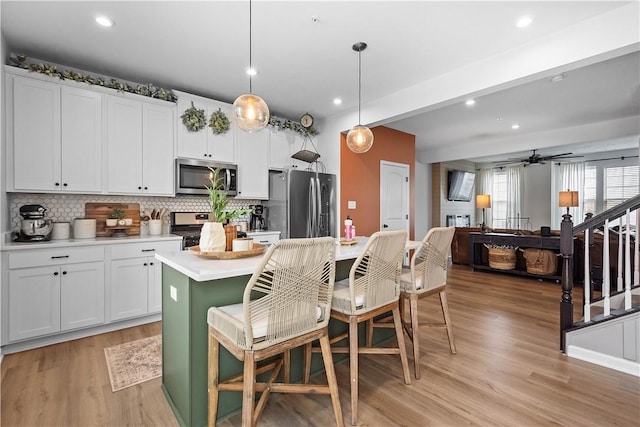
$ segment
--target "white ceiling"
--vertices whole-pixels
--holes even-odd
[[[358,102],[358,57],[351,47],[357,41],[366,41],[370,47],[362,53],[362,104],[371,102],[482,59],[513,49],[633,2],[627,1],[515,1],[507,2],[463,1],[252,1],[252,61],[259,74],[253,78],[253,92],[265,98],[273,114],[295,120],[306,111],[319,118],[353,112]],[[229,102],[250,88],[245,72],[249,58],[249,1],[69,1],[1,1],[1,31],[11,52],[111,77],[185,91]],[[640,120],[640,64],[637,47],[633,53],[567,72],[564,81],[552,85],[548,77],[477,97],[473,109],[458,103],[383,124],[416,135],[417,152],[443,146],[476,142],[499,144],[502,158],[520,156],[544,145],[535,139],[555,129],[578,127],[588,123],[625,118]],[[619,136],[615,131],[605,137],[583,138],[593,150],[638,147],[638,131]],[[92,18],[103,13],[115,21],[114,28],[98,28]],[[534,23],[525,30],[515,28],[514,21],[523,14],[534,15]],[[332,105],[335,97],[343,98],[342,106]],[[538,152],[545,155],[555,153],[548,147]],[[515,121],[522,126],[517,132],[510,128]],[[584,142],[574,134],[571,143]]]

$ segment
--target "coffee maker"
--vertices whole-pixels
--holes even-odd
[[[45,217],[46,209],[40,205],[32,204],[34,205],[23,205],[19,210],[20,215],[22,216],[20,232],[16,240],[25,242],[34,241],[45,241],[50,240],[52,229],[52,223],[51,219]]]
[[[261,231],[265,229],[265,214],[263,205],[251,205],[252,211],[250,219],[250,231]]]

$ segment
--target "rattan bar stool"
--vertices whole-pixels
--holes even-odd
[[[359,354],[400,354],[405,384],[411,384],[411,378],[399,311],[399,278],[407,237],[406,230],[376,232],[368,240],[364,249],[351,268],[349,278],[336,282],[332,300],[331,318],[339,320],[349,325],[348,331],[331,339],[332,353],[348,353],[350,362],[351,402],[351,423],[356,425],[358,417],[358,362]],[[391,311],[393,317],[399,347],[359,347],[358,338],[358,324]],[[305,382],[309,381],[310,371],[311,353],[321,351],[308,344],[305,349]],[[349,338],[349,346],[336,346],[332,344]]]
[[[414,367],[416,380],[420,378],[420,359],[419,326],[442,326],[446,328],[451,353],[455,354],[456,350],[451,323],[445,289],[447,278],[447,260],[449,251],[456,227],[436,227],[429,230],[423,239],[421,245],[415,252],[411,259],[410,268],[403,268],[400,283],[400,306],[404,328],[413,344]],[[444,323],[424,323],[420,325],[418,321],[418,300],[435,294],[439,295]],[[404,312],[404,301],[409,301],[409,320],[407,321]]]
[[[271,392],[330,394],[337,425],[342,427],[343,421],[327,329],[334,285],[335,267],[335,240],[329,236],[324,238],[280,240],[268,249],[260,264],[245,287],[242,303],[228,306],[212,307],[208,310],[209,350],[208,380],[209,396],[208,425],[215,425],[217,413],[219,391],[239,391],[243,393],[242,410],[242,426],[255,426]],[[289,383],[289,350],[315,340],[320,341],[328,385],[295,384]],[[239,360],[244,362],[244,370],[242,374],[221,381],[219,377],[219,344],[224,347]],[[271,371],[265,383],[256,383],[256,375]],[[264,366],[257,366],[258,362],[279,355],[275,361],[271,360]],[[283,382],[275,382],[282,367],[284,371]],[[256,393],[262,393],[256,405]]]

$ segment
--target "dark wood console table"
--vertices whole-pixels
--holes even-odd
[[[489,266],[488,259],[488,249],[483,245],[488,244],[488,245],[511,246],[524,249],[529,248],[547,249],[555,252],[559,252],[560,246],[560,236],[553,236],[545,237],[537,235],[524,235],[500,233],[487,233],[471,232],[469,235],[469,265],[475,270],[486,270],[511,274],[534,277],[542,279],[553,280],[557,282],[561,281],[561,274],[562,264],[559,259],[557,273],[550,275],[540,275],[527,272],[525,260],[521,251],[516,251],[516,265],[515,269],[509,270],[495,269]]]

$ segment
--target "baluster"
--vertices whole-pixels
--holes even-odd
[[[590,316],[590,267],[589,248],[590,242],[589,238],[590,234],[590,229],[586,229],[584,233],[584,299],[584,321],[587,322],[591,321]]]
[[[630,248],[630,241],[631,237],[630,232],[630,209],[627,209],[625,217],[626,225],[625,257],[625,291],[624,295],[625,300],[624,304],[625,306],[625,310],[631,310],[631,271]]]
[[[623,275],[622,277],[623,271],[623,246],[622,244],[624,235],[623,230],[622,217],[620,217],[618,224],[619,224],[618,229],[618,244],[617,275],[616,286],[617,292],[621,292],[623,289]]]
[[[639,256],[640,258],[639,250],[638,233],[636,232],[634,242],[634,285],[638,285],[640,281],[640,277]],[[640,209],[636,209],[636,230],[639,224],[640,226]]]
[[[602,292],[604,299],[604,315],[605,317],[610,315],[610,276],[609,245],[609,219],[606,218],[604,228],[603,255],[603,274]]]

